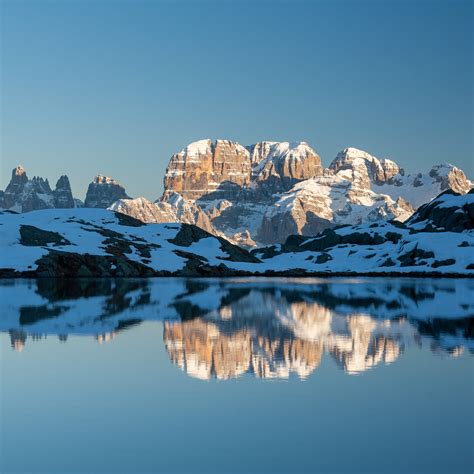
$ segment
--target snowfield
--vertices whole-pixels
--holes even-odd
[[[248,252],[193,225],[176,223],[146,224],[120,213],[99,209],[50,209],[18,214],[7,211],[0,212],[0,276],[8,277],[31,276],[161,276],[185,275],[200,276],[262,275],[377,274],[383,275],[398,274],[474,276],[474,191],[463,196],[447,191],[427,205],[421,207],[405,224],[393,221],[327,229],[314,237],[290,236],[285,243]]]

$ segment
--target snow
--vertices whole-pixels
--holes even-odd
[[[468,193],[464,195],[460,196],[455,195],[446,193],[440,196],[433,200],[434,205],[436,202],[437,207],[444,208],[452,208],[456,207],[460,208],[466,205],[470,205],[474,204],[474,193]],[[457,210],[462,212],[461,208]]]
[[[335,233],[343,237],[354,233],[385,236],[388,232],[402,236],[396,244],[388,240],[379,245],[360,245],[338,244],[321,252],[307,251],[282,253],[259,263],[233,262],[227,260],[228,256],[222,249],[219,240],[211,236],[203,238],[186,247],[171,243],[181,228],[181,224],[151,224],[135,227],[121,225],[117,216],[108,210],[83,208],[79,209],[51,209],[32,212],[25,214],[0,213],[0,268],[22,271],[35,270],[39,259],[48,253],[52,246],[25,246],[20,243],[20,225],[30,225],[59,234],[71,244],[55,245],[54,249],[59,251],[104,256],[111,256],[106,251],[108,237],[99,233],[103,229],[118,233],[129,245],[131,252],[124,255],[129,259],[144,264],[156,271],[176,272],[184,268],[189,259],[177,255],[178,251],[191,253],[214,268],[224,263],[229,269],[260,273],[275,271],[281,272],[301,269],[309,273],[334,273],[353,272],[364,273],[421,272],[450,273],[474,275],[474,269],[467,269],[468,264],[474,264],[474,229],[461,232],[421,232],[411,233],[418,225],[401,228],[390,223],[366,224],[336,228]],[[336,215],[343,200],[334,191],[338,186],[328,186],[327,182],[340,181],[342,194],[346,191],[344,180],[337,177],[322,177],[296,185],[298,199],[305,198],[304,193],[315,187],[328,201],[327,205]],[[439,205],[454,207],[473,202],[474,194],[459,196],[444,194],[437,199]],[[416,248],[421,251],[434,253],[433,257],[420,258],[411,265],[402,267],[399,257]],[[258,206],[245,206],[247,223],[257,225],[261,210]],[[290,193],[281,197],[274,209],[293,207],[297,199]],[[357,215],[362,222],[366,217],[367,205],[361,206],[352,204],[352,218]],[[139,247],[144,243],[149,245],[149,257],[143,257]],[[317,235],[299,245],[304,250],[312,242],[322,237]],[[331,258],[323,263],[316,263],[322,253],[328,254]],[[389,258],[394,262],[395,266],[382,266]],[[185,206],[186,202],[177,195],[175,199]]]
[[[210,138],[197,141],[193,142],[179,153],[184,156],[186,161],[188,161],[188,158],[194,158],[198,156],[207,154],[210,150],[211,142]]]

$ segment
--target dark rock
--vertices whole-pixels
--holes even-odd
[[[443,266],[447,266],[452,265],[456,263],[455,259],[449,258],[451,259],[441,260],[436,260],[432,263],[431,267],[436,268]]]
[[[56,246],[63,245],[71,245],[71,243],[61,235],[55,232],[47,231],[38,228],[33,226],[27,225],[20,225],[20,237],[21,235],[20,244],[27,246],[47,246],[48,244],[52,244]]]

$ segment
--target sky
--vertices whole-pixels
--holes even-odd
[[[0,190],[8,184],[12,168],[22,163],[29,176],[45,176],[53,186],[60,175],[68,174],[75,196],[83,199],[89,182],[99,173],[113,177],[125,186],[129,195],[156,199],[162,194],[164,173],[171,155],[193,141],[205,138],[233,139],[246,146],[261,140],[306,141],[317,151],[326,167],[341,149],[353,145],[379,157],[390,157],[409,172],[428,171],[433,164],[451,162],[474,178],[473,139],[473,3],[469,1],[251,1],[158,1],[0,0],[0,67]]]

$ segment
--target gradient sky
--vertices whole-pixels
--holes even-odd
[[[469,1],[376,2],[372,1],[327,2],[235,1],[214,2],[106,1],[1,1],[1,190],[9,183],[11,168],[22,163],[30,176],[47,176],[53,186],[61,173],[69,175],[75,196],[83,199],[89,181],[98,173],[110,175],[124,184],[129,194],[154,199],[161,195],[163,175],[170,156],[192,141],[203,138],[228,138],[247,145],[260,140],[308,141],[320,155],[326,166],[343,147],[356,146],[380,157],[390,157],[409,171],[428,170],[434,164],[451,161],[473,178],[473,3]]]

